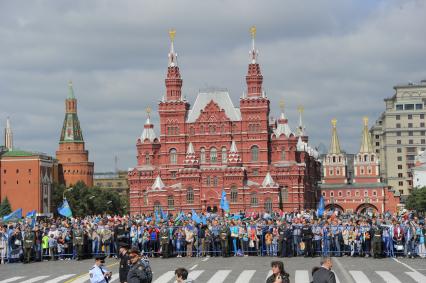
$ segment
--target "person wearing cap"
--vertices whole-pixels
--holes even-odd
[[[119,270],[119,277],[120,283],[126,283],[127,281],[127,277],[129,270],[129,266],[128,261],[129,263],[129,258],[128,251],[129,247],[127,244],[123,243],[122,243],[119,248],[119,257],[120,261]]]
[[[104,265],[105,261],[105,257],[104,256],[100,257],[100,256],[95,258],[95,264],[89,271],[90,282],[93,283],[108,283],[111,278],[112,273],[105,268]]]
[[[127,283],[150,283],[152,280],[152,272],[150,267],[148,263],[144,264],[142,260],[141,261],[141,256],[139,250],[132,248],[129,252],[130,269],[129,270],[127,277]]]

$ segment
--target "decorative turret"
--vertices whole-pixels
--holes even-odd
[[[185,160],[184,161],[184,162],[187,167],[190,167],[197,166],[199,163],[196,157],[196,156],[192,142],[190,142],[188,146],[188,147]]]
[[[347,162],[345,154],[341,151],[336,126],[338,121],[334,118],[331,122],[332,126],[332,134],[330,147],[329,152],[325,157],[323,163],[324,177],[323,182],[333,184],[343,184],[347,183],[347,178],[346,174],[347,170],[346,165],[347,167]],[[313,155],[313,152],[309,153]]]
[[[82,132],[80,126],[79,120],[77,114],[77,100],[74,95],[73,86],[71,80],[68,85],[68,96],[65,102],[66,106],[66,112],[62,130],[60,139],[60,143],[77,142],[84,143]]]
[[[263,96],[262,87],[263,77],[261,73],[260,67],[257,61],[257,58],[259,53],[255,46],[256,28],[254,25],[250,30],[251,35],[252,39],[252,48],[250,52],[250,63],[248,67],[248,72],[246,77],[247,89],[247,97],[259,97]]]
[[[151,187],[152,190],[161,190],[166,187],[165,186],[160,176],[161,175],[158,175],[155,180],[154,184]]]
[[[4,133],[4,144],[5,146],[8,151],[12,151],[13,149],[13,135],[12,130],[10,124],[10,120],[8,116],[6,122],[6,127]]]
[[[354,159],[354,176],[353,183],[371,183],[380,182],[379,171],[379,161],[375,153],[371,142],[371,138],[368,127],[368,117],[363,117],[363,127],[361,145],[359,152]]]
[[[150,143],[154,142],[157,138],[157,137],[153,128],[154,127],[150,120],[150,117],[151,109],[149,106],[146,110],[147,114],[147,119],[145,123],[143,132],[142,133],[140,139],[142,143],[146,140],[149,140]]]
[[[334,119],[331,121],[332,127],[332,134],[331,141],[330,145],[329,154],[339,154],[341,153],[339,140],[338,138],[336,124],[337,126],[337,121],[338,120]]]
[[[231,146],[229,154],[228,163],[231,166],[235,166],[242,163],[241,162],[241,161],[236,144],[234,140],[232,140]]]
[[[168,55],[168,67],[167,76],[165,80],[166,88],[166,101],[181,101],[181,95],[182,81],[177,61],[177,55],[174,50],[174,42],[176,31],[170,29],[169,34],[171,42],[170,51]]]
[[[278,138],[282,135],[283,135],[288,138],[289,137],[293,135],[294,137],[294,134],[290,128],[288,124],[288,120],[285,115],[284,112],[284,105],[285,105],[283,100],[280,101],[281,114],[279,119],[278,120],[277,126],[275,130],[274,128],[273,135],[277,138]]]
[[[60,138],[58,151],[56,152],[56,156],[59,162],[59,180],[67,186],[75,184],[79,181],[82,181],[89,187],[93,186],[93,177],[94,163],[89,161],[88,158],[89,153],[85,148],[85,144],[80,126],[79,120],[77,114],[77,100],[75,97],[72,82],[70,81],[68,85],[68,95],[65,101],[66,111]]]

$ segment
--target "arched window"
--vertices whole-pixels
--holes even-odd
[[[265,201],[264,206],[265,211],[269,213],[273,212],[272,211],[272,202],[271,198],[267,198]]]
[[[217,161],[217,149],[213,147],[213,148],[210,149],[210,162],[212,163],[216,163]]]
[[[203,133],[204,133],[204,126],[200,126],[200,132]]]
[[[213,186],[216,187],[218,186],[218,178],[219,177],[215,176],[213,178]]]
[[[207,176],[206,181],[206,185],[209,186],[211,185],[211,177],[209,176]]]
[[[168,209],[174,209],[174,199],[173,195],[169,195],[167,199],[168,207]]]
[[[170,155],[170,163],[173,164],[177,164],[177,153],[176,149],[171,149],[169,153]]]
[[[283,202],[287,202],[288,200],[288,188],[286,187],[282,187],[281,190],[281,201]]]
[[[231,189],[231,203],[236,203],[238,200],[238,190],[236,186],[232,186]]]
[[[214,125],[209,125],[209,132],[212,134],[216,133],[216,126]]]
[[[371,156],[371,161],[374,162],[374,155]]]
[[[194,127],[191,126],[190,129],[190,135],[194,135],[195,133]]]
[[[150,165],[151,161],[150,163],[150,156],[148,152],[146,152],[145,155],[145,163],[146,165]]]
[[[221,160],[222,158],[222,163],[226,163],[227,161],[227,151],[226,147],[222,147],[222,153]]]
[[[368,155],[364,155],[364,161],[367,162],[368,160]]]
[[[200,149],[200,161],[201,163],[205,163],[206,161],[206,154],[205,149],[204,147]]]
[[[258,158],[259,150],[258,146],[254,145],[256,146],[252,146],[251,149],[251,161],[258,161]]]
[[[251,196],[250,200],[250,204],[253,208],[253,206],[257,206],[258,204],[257,194],[256,193],[252,193]]]
[[[161,203],[159,201],[155,201],[154,204],[154,210],[159,211],[161,210]]]
[[[334,155],[333,157],[333,163],[337,162],[336,161],[336,157]]]
[[[194,192],[192,188],[188,188],[187,191],[187,193],[186,197],[187,203],[188,203],[192,204],[194,201]]]
[[[282,149],[281,147],[281,152],[280,159],[281,161],[285,161],[286,157],[286,154],[284,146]]]

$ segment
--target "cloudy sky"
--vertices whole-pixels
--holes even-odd
[[[375,0],[250,1],[246,0],[214,1],[134,1],[41,0],[37,1],[0,1],[0,120],[4,125],[7,116],[11,117],[16,147],[55,155],[64,115],[64,100],[67,94],[67,82],[72,79],[79,106],[79,116],[87,148],[98,172],[114,170],[114,155],[119,157],[119,168],[126,169],[135,165],[135,143],[143,128],[146,106],[154,108],[153,122],[159,121],[156,112],[159,98],[165,93],[164,81],[169,45],[168,30],[174,27],[177,31],[175,46],[184,83],[183,92],[192,104],[198,90],[207,86],[228,88],[236,106],[245,87],[250,42],[249,27],[257,25],[257,47],[260,52],[259,60],[264,77],[264,88],[272,103],[272,115],[279,116],[278,102],[283,98],[286,102],[286,112],[294,129],[297,123],[297,105],[302,104],[305,108],[305,122],[311,145],[329,144],[330,120],[337,117],[341,146],[350,153],[359,150],[362,116],[369,115],[371,125],[384,109],[383,98],[394,95],[393,86],[400,83],[417,82],[426,78],[426,0]]]

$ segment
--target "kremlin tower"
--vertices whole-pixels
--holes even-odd
[[[77,99],[75,98],[72,83],[71,81],[69,84],[69,91],[67,99],[65,100],[66,112],[60,139],[58,152],[57,150],[56,155],[59,162],[59,180],[67,186],[70,186],[80,181],[84,182],[88,187],[93,187],[93,179],[94,163],[88,161],[88,152],[85,148],[85,143],[83,139],[83,136],[77,114]]]

